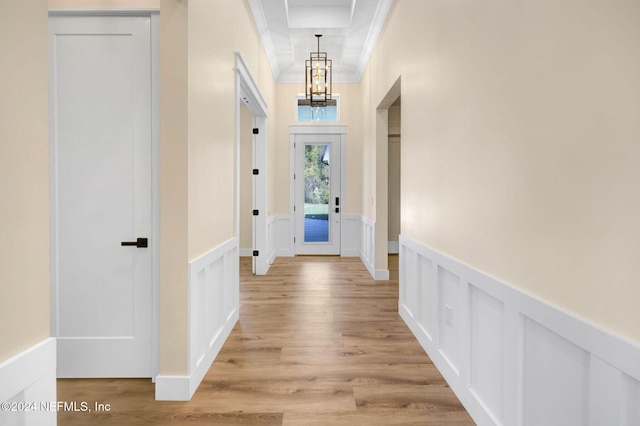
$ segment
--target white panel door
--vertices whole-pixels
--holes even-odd
[[[152,229],[151,152],[151,76],[150,17],[50,17],[50,94],[52,174],[52,252],[53,324],[58,346],[58,377],[152,377],[152,252],[139,238],[150,238]]]
[[[340,209],[341,186],[340,135],[334,134],[297,134],[295,138],[295,174],[294,185],[295,201],[294,205],[295,223],[295,254],[340,254],[340,226],[341,222]]]

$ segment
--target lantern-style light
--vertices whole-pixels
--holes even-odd
[[[327,52],[320,52],[320,39],[323,34],[316,34],[317,40],[317,52],[310,52],[310,59],[305,61],[305,97],[310,103],[311,107],[322,107],[327,106],[328,101],[332,99],[332,60],[327,58]]]

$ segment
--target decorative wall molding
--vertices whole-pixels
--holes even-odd
[[[360,257],[361,237],[361,216],[357,215],[349,215],[345,214],[342,218],[342,225],[341,256],[346,257]]]
[[[290,220],[290,216],[286,214],[282,214],[273,216],[273,248],[275,252],[274,259],[278,256],[284,256],[289,257],[294,256],[293,237],[293,229],[292,225],[293,221]]]
[[[400,278],[399,313],[478,425],[640,425],[640,362],[640,347],[445,255],[401,235],[399,268]]]
[[[361,217],[360,246],[360,258],[363,263],[374,279],[376,275],[375,264],[375,222],[365,217]]]
[[[48,410],[40,404],[47,404],[52,401],[56,401],[56,338],[47,338],[41,342],[5,361],[0,364],[0,402],[17,403],[34,403],[38,404],[35,410],[26,410],[10,411],[4,409],[0,410],[0,425],[56,425],[57,413],[55,409]]]
[[[188,376],[165,376],[159,375],[156,379],[156,400],[190,400],[214,360],[239,317],[239,270],[237,240],[234,238],[189,263],[188,345],[189,349],[188,360]]]

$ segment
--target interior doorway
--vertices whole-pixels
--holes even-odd
[[[251,240],[252,270],[254,274],[263,275],[268,272],[270,255],[268,249],[267,226],[267,195],[266,191],[267,173],[267,131],[266,127],[267,107],[240,54],[236,54],[237,107],[236,112],[236,172],[235,187],[236,191],[235,204],[235,234],[240,249],[245,249],[242,242]],[[243,145],[250,149],[251,167],[246,169],[248,165],[243,160]],[[247,208],[249,198],[252,206],[249,210],[252,219],[246,220]],[[244,176],[247,172],[251,172],[250,185]],[[250,137],[251,143],[247,142]],[[249,221],[253,224],[248,225]]]
[[[399,236],[401,232],[401,98],[400,97],[389,107],[388,114],[388,254],[399,254]]]
[[[254,191],[252,170],[253,168],[253,142],[252,138],[253,118],[253,114],[245,105],[241,105],[240,110],[240,203],[239,219],[240,221],[239,230],[239,242],[240,256],[247,257],[252,257],[253,249],[255,244],[254,237],[254,220],[252,214],[254,203]],[[255,273],[255,261],[252,266],[253,273]]]

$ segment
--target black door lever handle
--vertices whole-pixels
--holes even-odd
[[[134,246],[138,248],[144,248],[148,247],[148,238],[137,238],[137,240],[135,241],[125,241],[121,242],[121,246]]]

